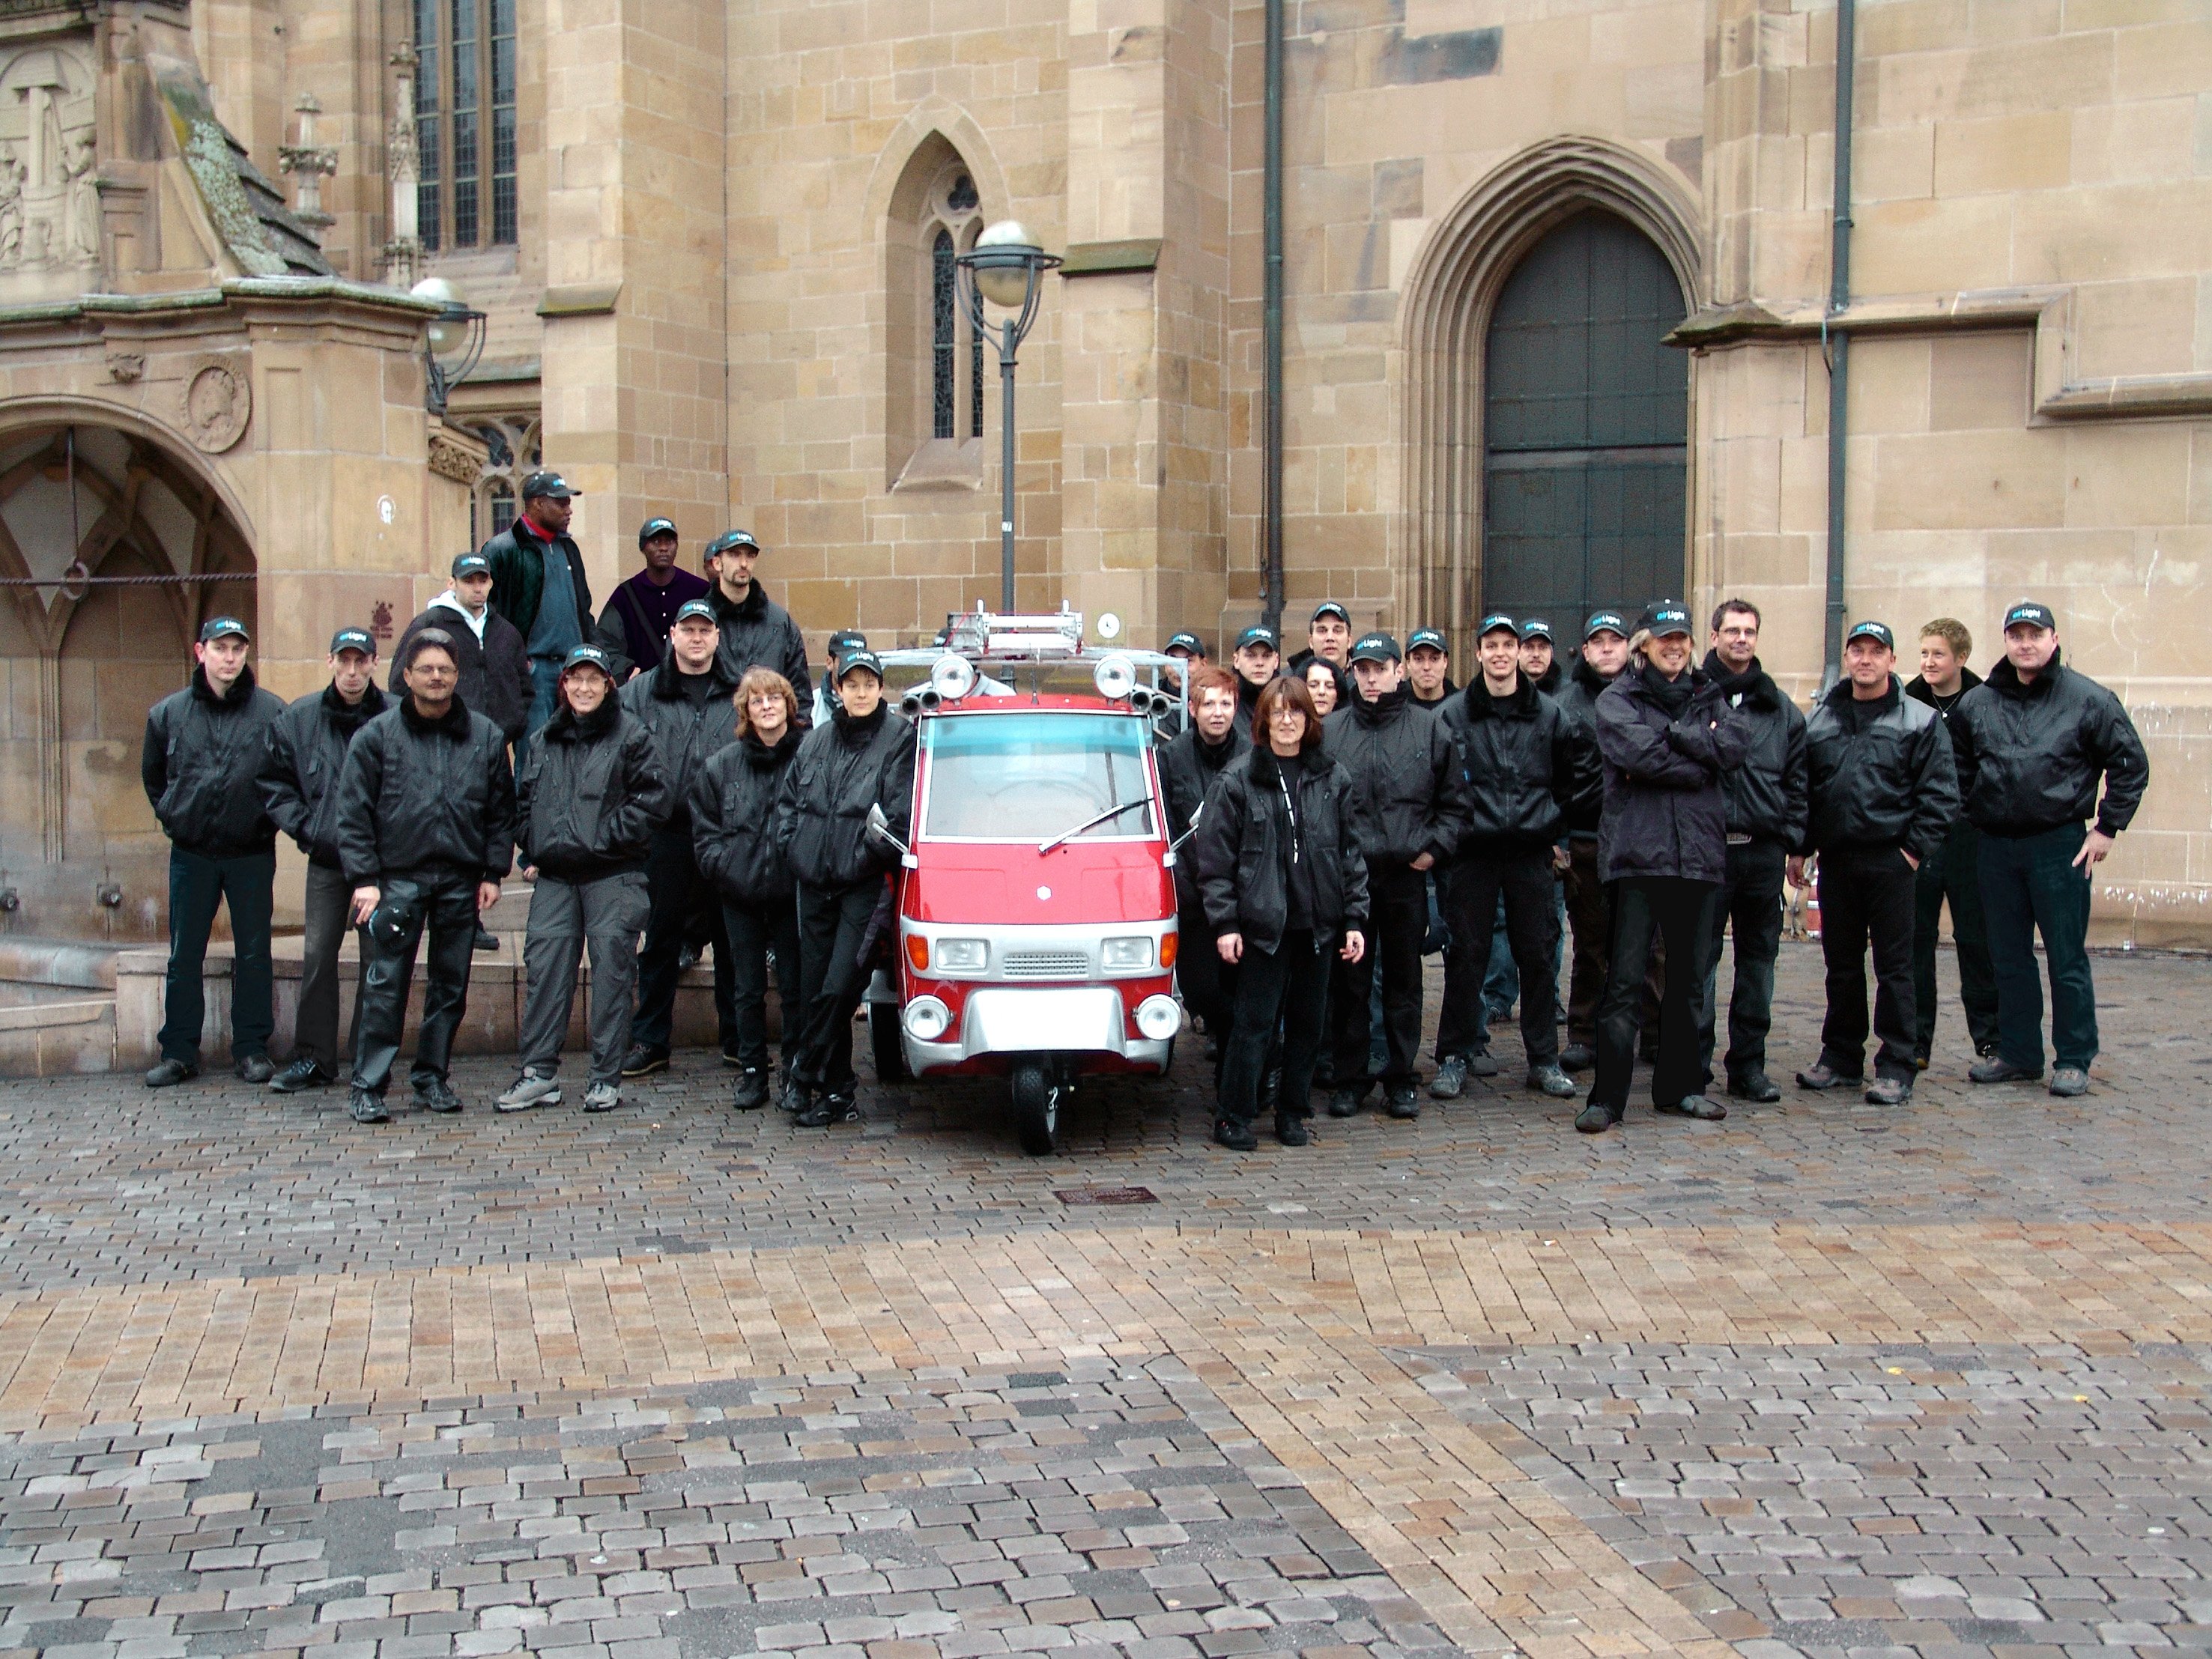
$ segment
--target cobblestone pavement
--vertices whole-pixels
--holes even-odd
[[[556,1659],[944,1659],[1064,1649],[1164,1659],[1235,1656],[1730,1659],[2033,1659],[2212,1645],[2212,1230],[2202,1215],[2212,963],[2148,956],[2099,959],[2106,1051],[2087,1101],[1965,1085],[1962,1055],[1943,1053],[1904,1111],[1799,1095],[1705,1126],[1650,1120],[1595,1141],[1506,1074],[1411,1124],[1322,1120],[1320,1146],[1235,1157],[1212,1149],[1198,1044],[1164,1082],[1085,1091],[1059,1158],[1022,1158],[987,1085],[865,1089],[866,1122],[823,1133],[727,1111],[714,1056],[685,1055],[611,1117],[484,1111],[504,1067],[460,1067],[466,1114],[356,1128],[334,1094],[282,1103],[214,1079],[154,1096],[126,1079],[0,1086],[0,1659],[174,1659],[241,1652],[350,1659],[548,1652]],[[1772,1055],[1778,1078],[1812,1056],[1818,957],[1787,947]],[[1140,1186],[1153,1201],[1081,1201]]]

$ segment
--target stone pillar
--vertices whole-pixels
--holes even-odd
[[[1068,276],[1063,283],[1063,556],[1067,597],[1090,615],[1111,609],[1128,624],[1125,640],[1150,648],[1187,619],[1211,620],[1221,609],[1225,556],[1226,433],[1223,380],[1228,214],[1227,94],[1230,24],[1226,0],[1142,0],[1103,18],[1097,5],[1078,0],[1069,12]]]
[[[647,516],[665,513],[682,527],[686,568],[728,519],[725,240],[724,9],[688,0],[547,0],[547,282],[542,376],[544,460],[586,493],[575,524],[596,599],[635,569],[635,531]]]

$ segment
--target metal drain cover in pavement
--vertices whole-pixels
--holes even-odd
[[[1157,1203],[1158,1198],[1149,1188],[1140,1186],[1097,1187],[1071,1189],[1055,1189],[1055,1196],[1064,1204],[1073,1206],[1118,1206]]]

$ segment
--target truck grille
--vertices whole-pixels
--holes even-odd
[[[1087,953],[1080,951],[1029,951],[1007,952],[1003,958],[1003,975],[1009,979],[1086,978],[1090,965]]]

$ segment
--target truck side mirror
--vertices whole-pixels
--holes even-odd
[[[879,802],[871,805],[866,821],[866,833],[870,839],[898,853],[902,860],[911,856],[908,847],[892,833],[888,819]]]
[[[1193,810],[1187,829],[1171,842],[1168,850],[1170,856],[1195,833],[1204,810],[1204,805],[1202,801],[1200,805]]]

